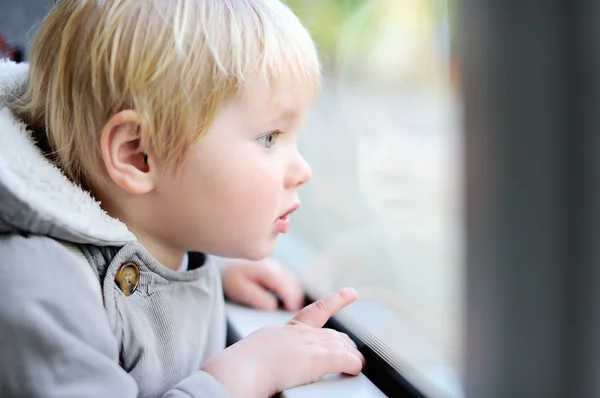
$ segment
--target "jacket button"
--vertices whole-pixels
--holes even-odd
[[[129,296],[135,292],[138,286],[139,276],[139,270],[136,264],[132,262],[127,262],[122,264],[118,270],[115,277],[115,281],[118,286],[125,296]]]

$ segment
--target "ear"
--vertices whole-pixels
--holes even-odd
[[[132,110],[124,110],[114,115],[103,128],[100,139],[100,147],[103,162],[110,177],[118,186],[132,194],[144,194],[154,190],[154,176],[151,167],[151,157],[147,155],[147,148],[143,148],[143,126],[138,114]]]

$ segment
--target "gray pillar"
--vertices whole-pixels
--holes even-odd
[[[459,42],[466,116],[467,245],[466,388],[468,397],[503,398],[600,397],[600,5],[598,1],[557,1],[464,0],[459,4]]]

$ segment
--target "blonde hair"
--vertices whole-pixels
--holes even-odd
[[[315,94],[320,83],[320,68],[315,48],[309,34],[291,10],[278,0],[60,0],[40,26],[32,47],[28,87],[24,95],[12,103],[12,110],[34,129],[45,131],[55,161],[71,180],[86,187],[98,177],[100,161],[99,134],[110,118],[121,110],[133,109],[141,116],[143,129],[147,132],[142,145],[151,147],[158,160],[168,167],[180,164],[189,148],[208,130],[220,106],[237,92],[248,78],[259,75],[274,85],[281,79],[292,77]]]

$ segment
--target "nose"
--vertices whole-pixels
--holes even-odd
[[[310,180],[312,176],[312,172],[310,167],[306,161],[301,154],[296,150],[289,167],[285,183],[286,188],[295,188],[300,186],[304,184]]]

